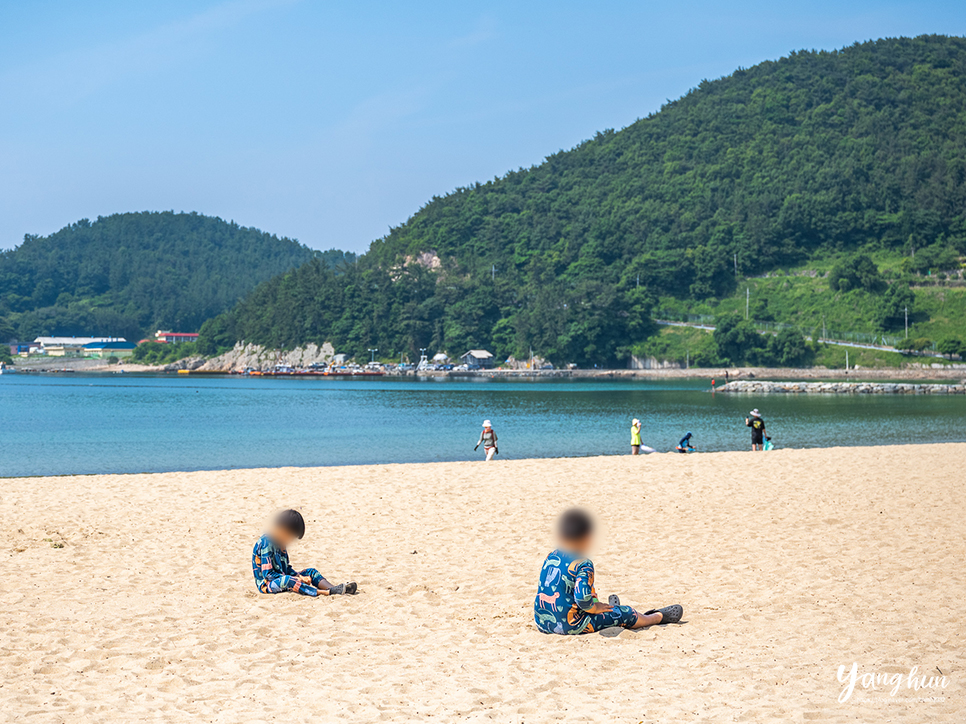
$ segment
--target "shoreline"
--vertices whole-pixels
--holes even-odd
[[[822,367],[806,368],[775,368],[747,367],[743,368],[693,368],[687,369],[675,368],[649,369],[521,371],[513,370],[490,370],[473,373],[472,376],[493,377],[568,377],[588,379],[709,379],[714,379],[722,385],[729,381],[754,379],[771,380],[812,380],[833,379],[850,380],[933,379],[966,380],[966,368],[864,368],[857,370],[831,369]],[[470,373],[457,373],[457,375],[466,376]]]
[[[508,370],[430,371],[398,373],[386,373],[384,377],[422,377],[520,379],[588,379],[592,380],[615,379],[639,380],[678,379],[705,379],[718,381],[720,387],[730,381],[751,380],[770,380],[793,381],[826,380],[858,381],[929,380],[966,382],[966,368],[935,364],[935,367],[833,369],[821,367],[807,368],[769,368],[755,367],[719,368],[599,369],[552,370]],[[236,374],[231,369],[215,370],[184,370],[175,365],[157,366],[126,363],[110,365],[101,360],[60,358],[27,365],[13,363],[13,374],[55,374],[59,373],[108,374],[140,373],[155,374],[222,375]],[[308,379],[308,375],[290,375],[297,378]]]
[[[330,465],[291,465],[219,468],[182,468],[169,470],[120,472],[85,472],[0,476],[0,481],[23,480],[91,478],[102,476],[119,477],[176,475],[272,473],[283,471],[320,471],[359,470],[363,468],[418,468],[484,464],[483,459],[429,461],[341,463]],[[507,465],[596,460],[602,463],[625,458],[643,460],[655,460],[666,458],[679,459],[683,456],[672,449],[632,456],[628,453],[565,456],[497,458],[490,462]],[[843,445],[799,447],[776,447],[770,452],[793,451],[797,452],[854,450],[863,451],[872,448],[913,448],[925,446],[966,446],[966,441],[955,441]],[[682,457],[691,459],[698,455],[703,459],[713,456],[724,456],[756,452],[743,448],[725,450],[699,450]]]

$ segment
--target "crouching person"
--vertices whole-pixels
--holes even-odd
[[[571,509],[563,514],[559,522],[559,547],[548,555],[542,567],[540,583],[534,605],[534,617],[538,629],[544,633],[571,634],[589,633],[612,627],[635,629],[662,623],[678,623],[683,615],[683,608],[678,604],[641,613],[629,606],[620,604],[618,596],[612,594],[607,603],[601,602],[594,587],[595,572],[593,563],[587,556],[591,547],[593,535],[593,521],[587,513],[578,509]]]

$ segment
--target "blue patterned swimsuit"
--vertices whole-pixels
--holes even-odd
[[[278,547],[267,535],[263,535],[254,546],[252,558],[252,565],[256,586],[261,593],[281,593],[287,591],[294,591],[300,594],[314,597],[319,595],[318,587],[325,579],[315,568],[309,568],[296,572],[290,563],[287,551]],[[307,576],[311,578],[312,584],[303,583],[297,576]]]
[[[534,603],[534,618],[538,629],[545,633],[570,634],[588,633],[611,627],[630,627],[636,623],[637,615],[634,609],[629,606],[616,606],[611,612],[594,614],[587,612],[598,600],[594,585],[595,571],[591,560],[557,549],[546,558],[541,571],[539,588]]]

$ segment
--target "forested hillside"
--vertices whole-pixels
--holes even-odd
[[[28,236],[18,248],[0,253],[0,342],[10,338],[31,339],[41,334],[112,334],[135,339],[158,328],[195,331],[208,319],[230,308],[259,283],[308,261],[314,253],[297,242],[196,213],[125,213],[74,223],[47,237]],[[329,252],[323,262],[337,262],[329,257],[342,252]]]
[[[957,270],[966,240],[966,39],[933,36],[861,43],[837,52],[802,52],[700,84],[687,95],[619,132],[605,131],[574,149],[549,156],[542,165],[435,198],[340,275],[315,262],[265,283],[231,312],[211,321],[203,331],[203,345],[212,350],[242,339],[274,346],[330,341],[341,351],[359,354],[371,346],[388,355],[424,347],[460,352],[469,347],[488,347],[498,355],[525,354],[530,347],[557,362],[612,364],[652,333],[651,312],[658,297],[711,306],[735,293],[738,278],[857,251],[936,259]],[[917,269],[912,267],[864,293],[896,297],[877,307],[895,309]],[[880,315],[886,326],[896,319]]]

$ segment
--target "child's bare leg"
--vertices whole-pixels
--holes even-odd
[[[659,611],[652,614],[647,614],[637,613],[637,620],[635,624],[629,628],[633,629],[637,629],[661,623],[663,619],[663,614]]]
[[[319,574],[313,581],[314,585],[319,589],[320,595],[330,595],[330,589],[335,588],[334,584],[332,584],[326,579]]]
[[[328,591],[335,586],[329,582],[319,573],[317,569],[311,568],[307,568],[300,572],[299,575],[309,578],[312,586],[316,587],[321,595],[329,595]]]

